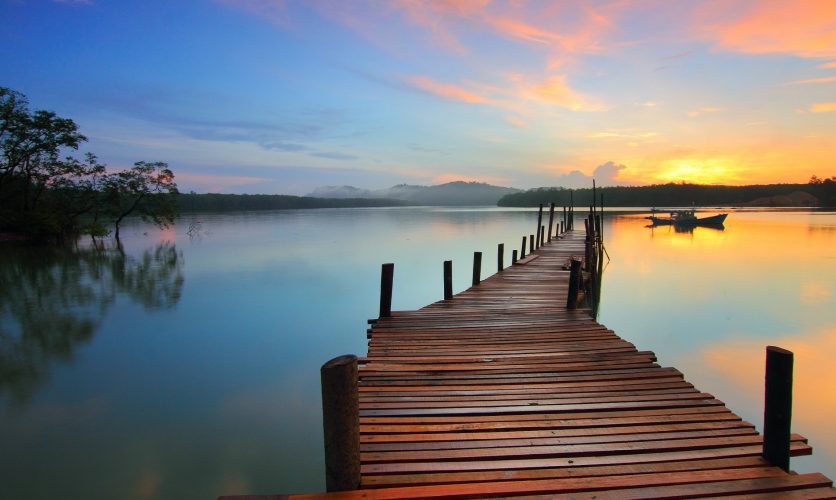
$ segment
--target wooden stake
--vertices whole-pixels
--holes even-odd
[[[502,243],[498,244],[497,265],[497,272],[502,272],[504,267],[504,245],[505,244]]]
[[[581,272],[581,261],[573,257],[571,261],[569,284],[566,307],[568,309],[574,309],[577,307],[579,287]]]
[[[452,261],[448,260],[443,262],[443,280],[444,296],[444,300],[448,300],[452,298],[453,294],[452,289]]]
[[[473,264],[472,285],[474,286],[479,284],[481,280],[481,270],[482,252],[474,252]]]

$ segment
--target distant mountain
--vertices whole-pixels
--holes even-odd
[[[401,200],[416,205],[488,205],[495,206],[500,198],[506,195],[521,192],[517,189],[495,186],[484,183],[457,181],[439,185],[427,186],[400,184],[386,189],[368,190],[350,186],[330,186],[318,187],[307,196],[325,198],[381,198]]]

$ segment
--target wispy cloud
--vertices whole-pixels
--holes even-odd
[[[624,182],[619,177],[621,172],[628,168],[623,164],[616,163],[611,160],[605,163],[597,166],[590,176],[579,170],[573,170],[556,176],[553,181],[555,185],[565,187],[573,188],[590,187],[594,178],[598,186],[612,185],[616,185]]]
[[[836,76],[831,77],[827,77],[799,80],[787,82],[787,85],[793,85],[814,84],[829,83],[836,82]]]
[[[690,111],[686,114],[690,117],[694,118],[700,116],[704,114],[717,113],[725,111],[725,109],[720,107],[704,107],[699,109]]]
[[[828,102],[824,103],[815,103],[810,106],[809,111],[813,113],[821,113],[836,112],[836,102]]]
[[[355,160],[359,158],[354,155],[347,154],[336,152],[311,152],[310,156],[323,158],[335,160],[345,160],[343,161],[351,160]]]
[[[648,139],[657,136],[658,134],[654,132],[637,132],[618,130],[608,130],[606,131],[596,132],[585,135],[588,138],[598,139],[603,138],[611,138],[634,139]]]
[[[425,76],[414,76],[404,79],[414,88],[446,99],[464,102],[470,104],[487,104],[491,101],[486,97],[465,89],[454,84],[442,83]]]
[[[549,78],[544,82],[524,87],[521,92],[521,96],[526,99],[532,99],[541,101],[575,111],[602,111],[606,108],[601,104],[592,100],[588,97],[576,91],[568,84],[566,75],[557,75]]]
[[[719,48],[732,51],[760,54],[773,53],[786,53],[806,57],[836,57],[836,31],[833,27],[833,21],[836,14],[836,3],[825,0],[795,0],[790,4],[778,1],[745,0],[734,5],[724,0],[714,0],[703,5],[699,16],[695,16],[703,23],[696,29],[713,40]]]
[[[836,60],[832,62],[824,63],[817,66],[817,68],[822,69],[836,69]]]

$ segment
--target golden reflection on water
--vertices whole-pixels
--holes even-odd
[[[600,321],[640,348],[655,351],[661,365],[677,367],[699,389],[716,395],[733,411],[760,427],[762,418],[765,345],[776,345],[795,352],[795,377],[794,430],[808,437],[815,451],[813,458],[793,458],[793,469],[820,472],[836,477],[836,434],[832,430],[836,415],[836,258],[836,214],[829,212],[731,212],[723,230],[699,227],[690,232],[678,232],[668,226],[649,228],[640,214],[614,217],[604,240],[612,259],[604,271]]]
[[[801,334],[771,340],[770,343],[794,352],[793,417],[793,431],[808,437],[820,462],[825,459],[832,464],[836,459],[836,433],[832,432],[836,415],[836,362],[836,325]],[[704,349],[698,356],[699,362],[727,381],[727,394],[738,400],[750,400],[761,409],[763,405],[765,350],[763,341],[758,339],[732,339]]]

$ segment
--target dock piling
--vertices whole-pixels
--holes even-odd
[[[512,265],[516,263],[518,259],[517,256],[517,251],[515,248],[513,251],[512,249],[511,263]]]
[[[789,472],[791,428],[793,364],[793,353],[784,349],[773,346],[767,346],[766,351],[765,394],[763,440],[763,457],[774,465]]]
[[[519,256],[520,259],[524,258],[526,254],[525,252],[526,248],[526,236],[523,236],[522,239],[522,244]]]
[[[566,308],[569,309],[574,309],[577,307],[579,287],[579,284],[581,280],[581,261],[578,259],[573,257],[571,261]]]
[[[542,245],[541,232],[542,223],[543,207],[542,202],[539,206],[537,222],[537,227],[536,234],[537,232],[537,237],[535,246],[538,248]]]
[[[381,274],[380,303],[380,308],[379,317],[391,317],[391,307],[393,287],[393,283],[394,263],[386,263],[382,265]]]
[[[358,374],[358,358],[353,355],[345,355],[330,360],[321,367],[321,381],[325,459],[326,487],[328,492],[355,490],[360,488],[360,450]]]
[[[474,286],[479,284],[481,280],[481,270],[482,252],[474,252],[473,265],[472,281],[472,285]]]
[[[554,218],[555,204],[554,202],[550,203],[549,218],[548,228],[547,235],[547,242],[551,242],[552,239]]]
[[[505,244],[502,243],[498,244],[497,263],[497,272],[502,272],[504,267],[504,245]]]
[[[452,260],[448,260],[443,262],[443,278],[444,300],[448,300],[452,298],[453,294],[452,289]]]
[[[529,237],[529,253],[531,253],[534,251],[535,247],[534,248],[535,239],[535,235],[533,234],[532,233]]]

